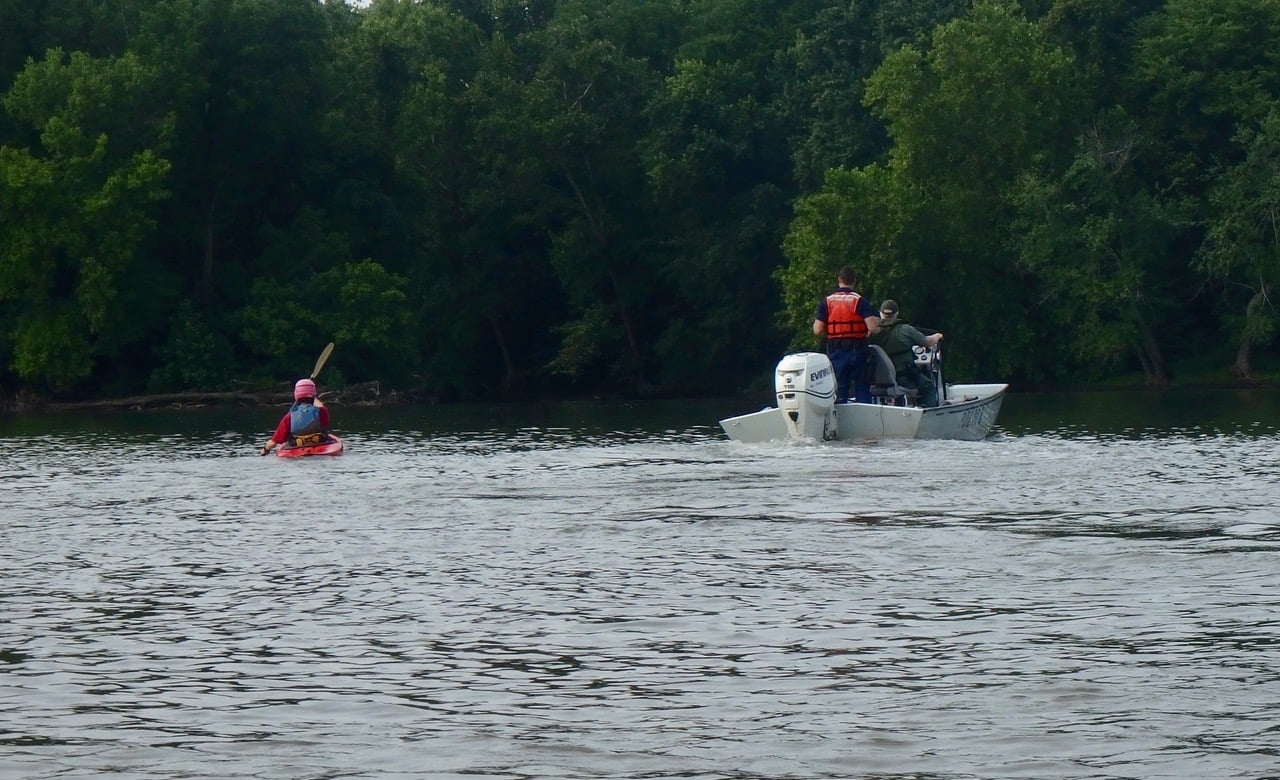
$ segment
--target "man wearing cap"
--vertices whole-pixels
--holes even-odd
[[[838,289],[819,301],[813,325],[814,334],[825,338],[827,353],[830,358],[837,383],[837,403],[848,402],[851,383],[855,392],[855,400],[860,403],[871,403],[870,385],[865,378],[866,350],[867,337],[877,331],[879,319],[872,304],[853,290],[857,278],[853,268],[846,266],[839,270],[837,277]]]
[[[938,406],[938,394],[932,378],[921,371],[915,362],[912,347],[917,346],[928,348],[936,347],[944,335],[938,332],[925,337],[919,330],[898,318],[899,312],[898,304],[893,299],[887,299],[880,306],[879,330],[868,339],[870,343],[880,346],[886,353],[893,364],[900,386],[916,388],[922,407]]]

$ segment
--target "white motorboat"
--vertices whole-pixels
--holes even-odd
[[[932,375],[940,391],[941,405],[924,409],[915,405],[914,391],[898,385],[891,361],[879,346],[870,346],[873,403],[836,403],[836,379],[828,356],[812,352],[788,354],[777,365],[775,373],[776,406],[719,421],[729,438],[740,442],[796,441],[844,441],[878,439],[945,439],[975,441],[986,438],[994,426],[1008,385],[1004,383],[972,384],[943,384],[938,350],[917,349],[917,364]]]

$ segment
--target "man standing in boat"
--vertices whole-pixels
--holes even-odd
[[[813,329],[815,335],[826,338],[826,351],[831,360],[837,383],[837,404],[850,400],[850,384],[854,389],[854,400],[860,403],[871,403],[870,386],[865,377],[867,336],[878,332],[879,320],[875,307],[853,289],[857,282],[856,274],[850,266],[840,268],[837,276],[838,288],[818,302]]]
[[[927,336],[917,329],[899,318],[899,307],[893,299],[887,299],[880,306],[879,332],[870,337],[870,343],[880,346],[893,364],[899,385],[916,389],[921,405],[925,407],[934,407],[938,405],[938,394],[933,379],[920,370],[915,361],[913,347],[917,346],[929,349],[936,347],[943,337],[943,333],[935,332]]]

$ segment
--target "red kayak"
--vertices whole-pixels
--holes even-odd
[[[328,440],[314,445],[296,446],[280,446],[274,450],[279,457],[298,457],[320,455],[337,456],[343,453],[344,445],[340,438],[329,433]]]

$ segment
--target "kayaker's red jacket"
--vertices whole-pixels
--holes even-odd
[[[290,415],[287,411],[282,418],[271,438],[277,445],[283,444],[290,438]],[[327,407],[318,407],[320,424],[323,430],[327,430],[330,423],[329,411]]]

